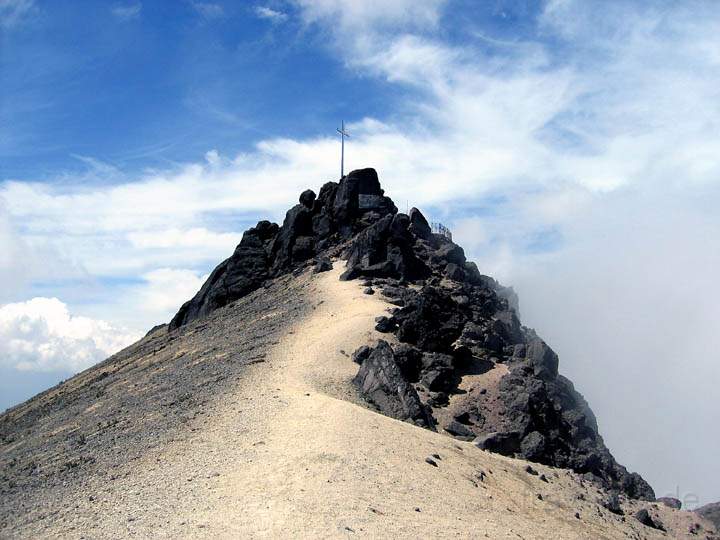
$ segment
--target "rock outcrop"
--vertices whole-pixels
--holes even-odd
[[[383,412],[389,416],[402,420],[411,421],[422,427],[432,428],[433,424],[416,391],[404,376],[391,347],[387,342],[381,340],[362,362],[358,373],[353,381],[364,395]]]
[[[338,182],[325,183],[317,197],[310,189],[301,194],[299,204],[289,210],[281,227],[264,221],[246,232],[232,257],[216,268],[196,296],[182,307],[170,324],[171,331],[261,287],[266,281],[314,263],[316,272],[329,265],[329,257],[340,257],[346,260],[345,280],[363,278],[363,286],[380,292],[395,308],[389,316],[380,318],[376,330],[394,335],[401,345],[393,347],[382,340],[375,348],[359,349],[352,357],[361,366],[355,381],[362,395],[384,414],[434,429],[435,425],[454,437],[473,441],[484,449],[586,474],[587,478],[633,498],[655,500],[652,488],[638,475],[619,465],[605,446],[595,418],[586,401],[558,371],[558,355],[532,330],[520,325],[516,293],[481,273],[474,263],[467,261],[463,249],[442,235],[433,234],[425,217],[415,207],[405,216],[384,193],[373,168],[353,171]]]
[[[322,187],[318,196],[311,190],[306,190],[300,195],[299,204],[288,211],[282,226],[262,220],[254,227],[245,232],[240,243],[231,257],[220,264],[211,274],[198,293],[182,306],[170,323],[170,331],[178,328],[240,298],[261,287],[269,279],[284,275],[305,264],[319,254],[327,251],[386,217],[391,221],[397,210],[391,200],[384,196],[375,169],[364,169],[351,172],[338,183],[328,182]]]

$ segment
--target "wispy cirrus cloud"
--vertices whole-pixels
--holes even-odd
[[[142,3],[136,2],[137,3],[125,4],[118,4],[111,8],[111,12],[114,17],[123,22],[129,21],[140,17],[142,9]]]
[[[288,19],[288,15],[284,12],[265,6],[256,6],[254,10],[255,15],[260,18],[267,20],[274,24],[278,24],[284,22]]]
[[[225,11],[222,5],[215,3],[195,1],[192,1],[191,4],[198,14],[207,20],[215,19],[219,18],[224,17]]]
[[[19,24],[37,10],[37,8],[34,0],[0,0],[0,28],[8,29]]]

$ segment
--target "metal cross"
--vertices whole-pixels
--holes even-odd
[[[344,125],[344,121],[341,122],[341,128],[336,129],[341,135],[341,178],[344,177],[344,141],[345,137],[351,137],[345,130]]]

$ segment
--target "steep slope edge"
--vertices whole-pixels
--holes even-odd
[[[481,448],[579,472],[607,487],[635,498],[654,500],[653,489],[638,475],[619,465],[605,446],[590,407],[569,381],[558,373],[558,356],[531,330],[520,325],[512,292],[478,271],[476,264],[466,261],[463,249],[442,235],[433,234],[424,216],[416,209],[402,215],[384,194],[374,169],[352,171],[338,183],[330,182],[323,186],[318,197],[309,189],[300,196],[300,203],[289,210],[281,227],[264,221],[246,232],[232,257],[217,267],[195,297],[182,307],[169,326],[174,330],[262,286],[268,279],[315,264],[320,268],[325,258],[340,255],[348,262],[342,279],[366,278],[368,286],[376,286],[398,309],[377,324],[380,331],[395,334],[402,347],[372,357],[373,370],[364,369],[357,381],[371,401],[385,414],[443,430],[463,440],[475,439]],[[386,399],[383,388],[399,384],[407,389],[402,399]],[[402,407],[421,401],[427,412],[404,411]],[[392,384],[379,384],[390,375]]]
[[[472,445],[368,410],[351,381],[358,368],[345,353],[383,338],[394,348],[400,346],[395,337],[374,331],[375,318],[391,306],[379,295],[364,295],[357,282],[340,281],[341,261],[331,271],[315,275],[309,271],[277,279],[264,288],[174,332],[158,331],[122,353],[17,408],[11,418],[0,417],[3,437],[0,459],[14,458],[17,464],[10,473],[23,488],[3,491],[0,500],[0,537],[5,538],[420,538],[456,538],[460,537],[584,539],[667,538],[666,534],[630,517],[640,510],[665,527],[673,538],[710,538],[711,525],[688,512],[620,497],[621,516],[604,508],[597,488],[576,474],[484,452]],[[79,455],[92,456],[95,462],[80,460],[73,467],[52,468]],[[120,421],[110,427],[97,421],[115,417]]]

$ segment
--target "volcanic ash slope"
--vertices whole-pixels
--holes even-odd
[[[610,513],[596,503],[602,494],[570,472],[532,464],[547,481],[525,471],[529,463],[485,452],[468,443],[381,415],[364,407],[351,382],[358,368],[344,353],[385,336],[374,331],[375,318],[389,307],[380,297],[363,294],[357,283],[338,280],[342,263],[336,262],[334,271],[284,279],[183,329],[180,333],[149,336],[134,347],[3,416],[2,474],[35,464],[34,478],[25,481],[21,494],[3,484],[0,536],[4,538],[229,537],[320,537],[661,538],[668,536]],[[673,537],[683,537],[697,518],[656,504],[623,501],[627,514],[644,507],[671,529]],[[15,441],[8,444],[8,424],[23,428]],[[248,350],[240,353],[236,336],[240,327],[248,328],[240,339]],[[110,416],[120,421],[111,427],[102,427]],[[255,328],[269,328],[266,335],[252,335]],[[83,435],[84,444],[72,443]]]

